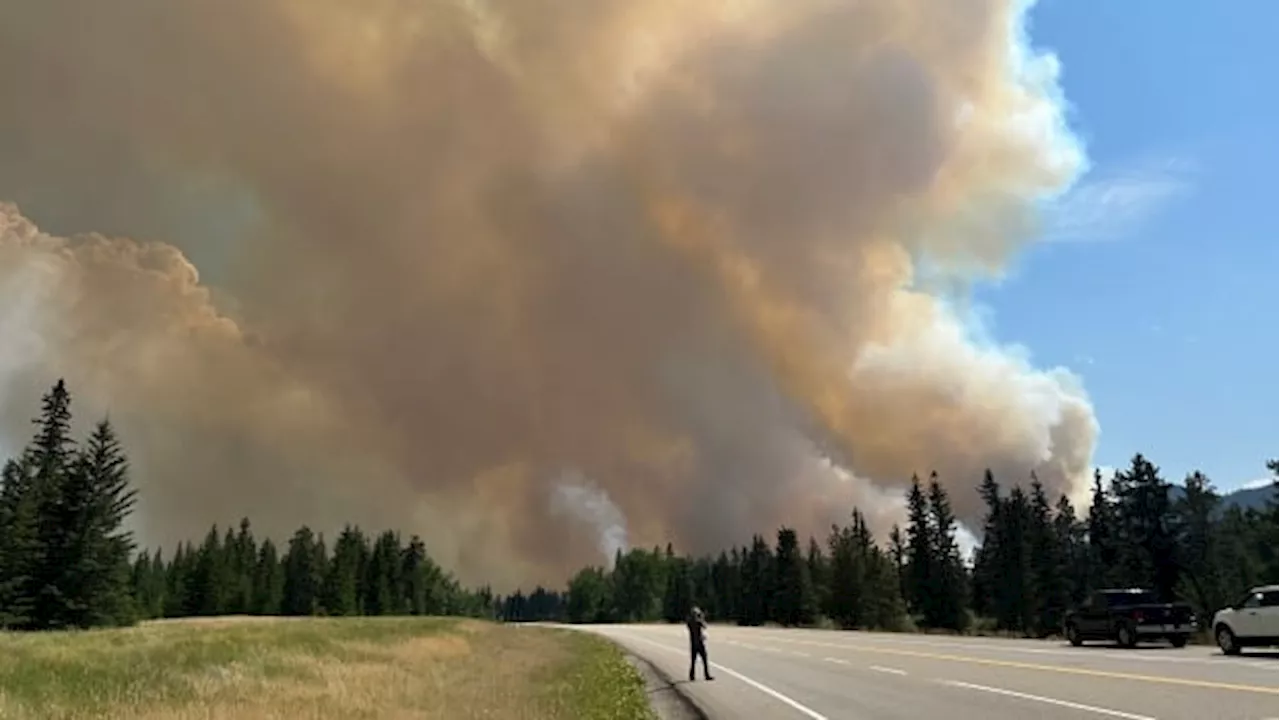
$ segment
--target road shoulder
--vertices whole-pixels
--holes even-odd
[[[630,662],[644,680],[645,692],[654,711],[661,720],[709,720],[708,714],[697,704],[696,700],[682,690],[680,685],[676,680],[654,663],[642,656],[619,644],[620,648]]]

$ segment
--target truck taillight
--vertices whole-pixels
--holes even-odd
[[[1132,619],[1136,622],[1141,622],[1144,618],[1144,614],[1140,611],[1136,611],[1136,610],[1132,612]]]

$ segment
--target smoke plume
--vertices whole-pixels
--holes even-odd
[[[588,524],[598,535],[598,548],[611,566],[617,552],[625,552],[630,549],[628,539],[625,516],[609,497],[606,491],[589,482],[576,471],[565,472],[561,484],[556,486],[551,499],[551,507],[553,515],[567,514]]]
[[[303,523],[328,531],[347,521],[423,534],[435,556],[467,581],[558,582],[573,566],[602,560],[599,517],[556,511],[559,468],[576,467],[623,516],[630,543],[709,551],[785,524],[818,533],[859,504],[878,530],[899,518],[899,499],[912,474],[937,470],[966,521],[979,516],[975,486],[987,466],[1008,482],[1036,473],[1052,492],[1075,490],[1086,477],[1097,429],[1089,399],[1067,371],[1034,369],[1021,354],[974,337],[962,311],[966,287],[993,275],[1036,233],[1038,204],[1071,185],[1086,161],[1064,122],[1054,57],[1030,51],[1023,35],[1027,0],[737,0],[711,3],[650,0],[0,0],[0,199],[0,268],[0,435],[10,447],[25,443],[39,392],[65,375],[82,418],[109,412],[130,452],[142,499],[136,528],[145,543],[169,543],[249,514],[260,531],[280,535]]]

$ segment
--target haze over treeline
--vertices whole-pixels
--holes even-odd
[[[1198,471],[1175,486],[1141,453],[1108,480],[1096,472],[1089,511],[1080,515],[1065,494],[1053,500],[1038,479],[1002,485],[989,471],[975,491],[987,506],[979,546],[967,564],[958,544],[953,499],[934,475],[910,485],[906,523],[878,542],[857,507],[821,541],[784,526],[776,531],[776,546],[758,532],[744,545],[697,557],[654,549],[616,550],[611,567],[587,566],[575,573],[563,591],[541,587],[495,597],[488,586],[466,588],[437,564],[422,538],[389,530],[372,533],[350,524],[327,539],[304,524],[283,544],[256,536],[248,517],[233,527],[211,526],[200,543],[187,540],[171,550],[138,547],[123,525],[138,496],[130,481],[129,458],[108,421],[100,421],[84,442],[71,434],[71,396],[61,380],[42,399],[36,432],[21,454],[4,462],[0,474],[0,629],[58,629],[130,624],[140,619],[226,615],[472,615],[518,621],[627,622],[682,619],[695,603],[707,609],[712,619],[750,625],[774,622],[792,626],[833,623],[843,628],[997,630],[1042,636],[1061,631],[1066,610],[1102,587],[1145,587],[1167,599],[1186,597],[1203,620],[1256,584],[1273,582],[1277,573],[1277,461],[1267,462],[1272,478],[1259,507],[1228,506]]]
[[[1055,59],[1023,42],[1024,0],[674,3],[667,0],[374,0],[0,1],[0,201],[0,259],[0,442],[14,453],[26,442],[30,409],[53,377],[66,376],[90,418],[106,413],[129,445],[140,495],[134,530],[144,544],[173,546],[197,528],[249,515],[259,531],[282,539],[302,524],[335,533],[345,522],[421,533],[439,562],[466,582],[549,583],[623,548],[667,543],[707,553],[782,524],[817,534],[858,506],[879,535],[901,516],[901,496],[911,475],[937,470],[962,520],[977,525],[982,505],[968,490],[989,466],[1001,478],[1037,474],[1051,495],[1086,491],[1097,426],[1089,399],[1069,371],[1036,369],[1017,353],[972,338],[962,300],[972,280],[998,272],[1036,232],[1036,204],[1067,188],[1086,163],[1063,119]]]

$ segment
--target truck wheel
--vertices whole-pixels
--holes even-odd
[[[1234,634],[1228,626],[1224,625],[1219,625],[1215,632],[1217,643],[1224,655],[1236,655],[1240,653],[1241,648]]]
[[[1069,624],[1066,629],[1066,636],[1071,645],[1075,647],[1079,647],[1083,645],[1083,640],[1079,632],[1078,627],[1074,624]]]
[[[1116,641],[1119,646],[1123,648],[1134,648],[1137,644],[1137,636],[1133,629],[1126,623],[1121,623],[1116,630]]]
[[[1182,648],[1186,646],[1189,638],[1185,635],[1173,635],[1168,638],[1171,645],[1175,648]]]

